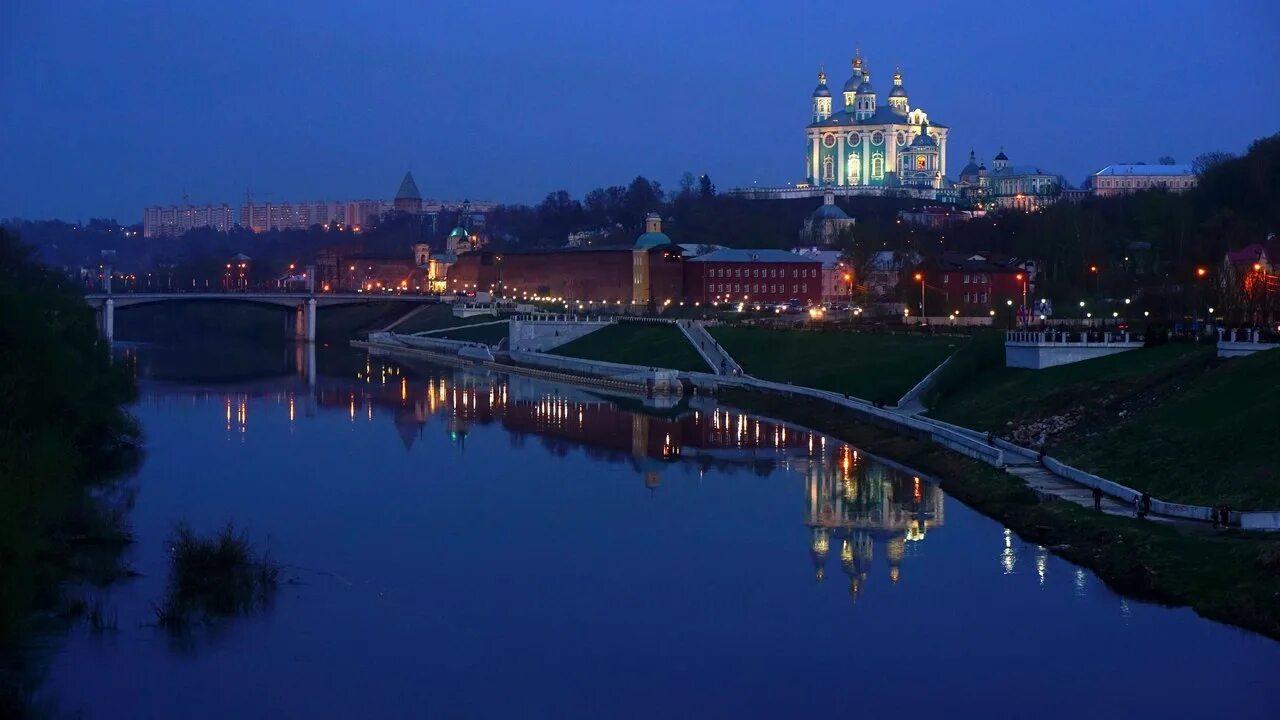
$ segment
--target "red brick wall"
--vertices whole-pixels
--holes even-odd
[[[821,302],[823,281],[820,261],[779,263],[745,261],[741,262],[685,262],[685,275],[686,301],[711,302],[728,296],[733,300],[741,300],[745,294],[752,300],[768,302],[781,302],[795,299],[810,305]]]
[[[946,312],[958,310],[966,314],[986,311],[993,309],[998,310],[1007,307],[1007,300],[1013,300],[1014,306],[1018,308],[1022,304],[1023,284],[1017,277],[1020,271],[1014,270],[1004,271],[944,271],[941,286],[947,307],[942,309]]]

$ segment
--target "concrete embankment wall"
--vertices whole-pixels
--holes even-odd
[[[595,320],[560,321],[550,320],[530,320],[514,319],[510,320],[509,343],[510,350],[544,352],[555,348],[613,324],[609,319],[602,318]]]
[[[1014,344],[1005,344],[1006,367],[1034,369],[1042,369],[1106,356],[1141,348],[1141,343],[1068,343],[1054,345]]]

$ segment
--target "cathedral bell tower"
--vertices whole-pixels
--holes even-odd
[[[820,122],[828,119],[832,113],[832,101],[831,94],[827,86],[827,79],[824,71],[821,68],[818,77],[818,85],[812,94],[813,122]]]

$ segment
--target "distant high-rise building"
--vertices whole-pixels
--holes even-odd
[[[309,228],[313,225],[327,225],[331,223],[339,223],[353,225],[363,224],[369,215],[385,210],[386,202],[378,200],[369,200],[357,202],[330,202],[321,200],[312,202],[245,202],[241,207],[241,227],[250,229],[254,232],[283,231]]]
[[[227,232],[235,225],[231,207],[225,204],[218,205],[153,206],[144,209],[143,232],[144,237],[178,236],[190,230],[207,227],[212,228],[220,232]]]

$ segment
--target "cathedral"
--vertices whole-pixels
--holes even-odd
[[[857,52],[852,61],[852,75],[843,87],[841,109],[833,111],[833,97],[823,70],[818,75],[819,83],[812,96],[812,122],[806,127],[807,181],[810,187],[848,188],[843,194],[875,193],[890,188],[937,190],[945,185],[947,126],[931,121],[922,109],[910,105],[900,70],[896,72],[885,103],[881,105],[872,85],[870,71]]]

